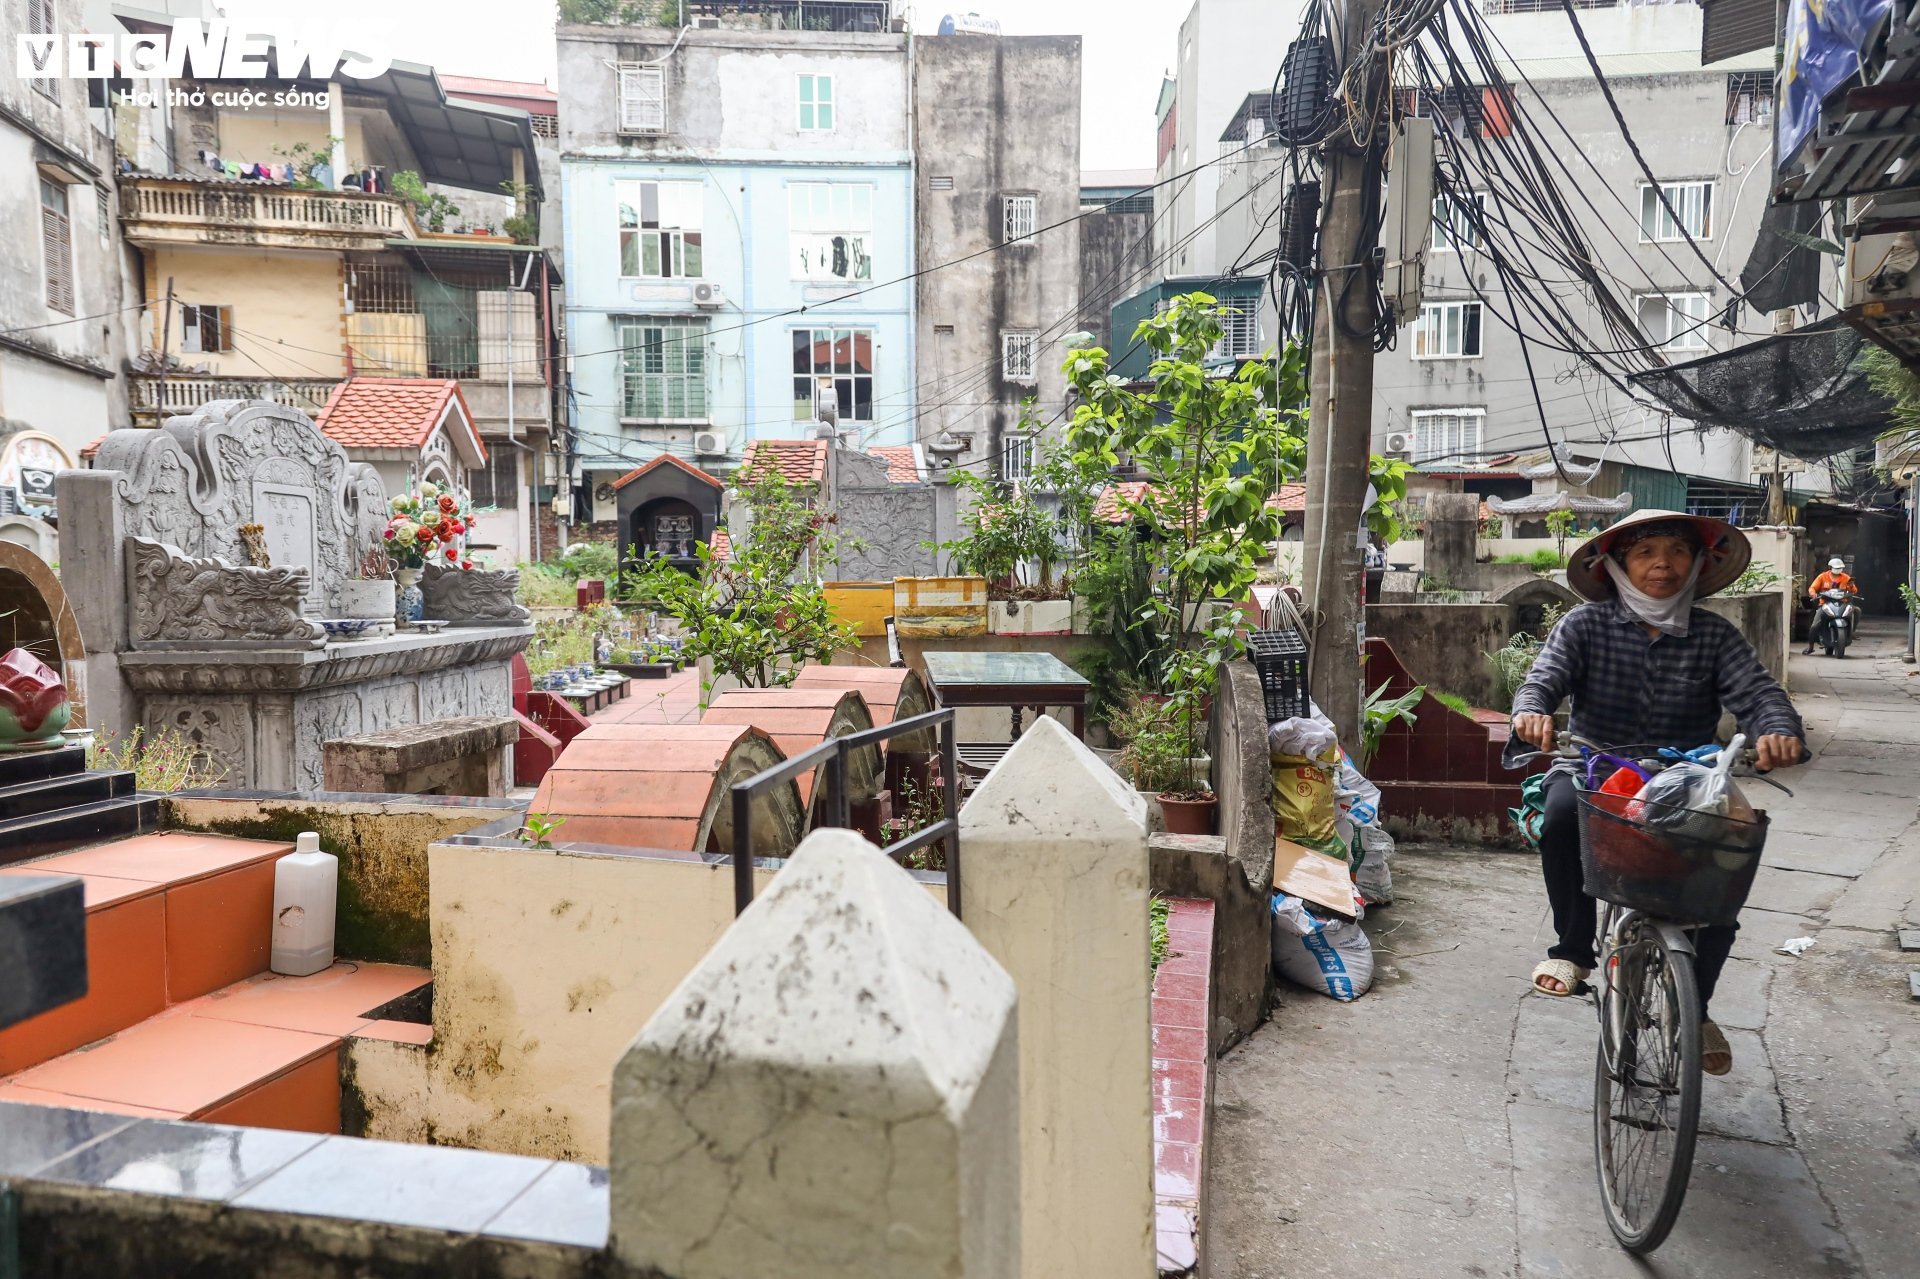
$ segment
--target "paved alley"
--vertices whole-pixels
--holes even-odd
[[[1285,986],[1273,1021],[1219,1064],[1212,1164],[1213,1275],[1239,1279],[1316,1275],[1339,1279],[1434,1279],[1441,1276],[1737,1276],[1741,1279],[1892,1279],[1920,1274],[1920,1010],[1906,977],[1920,957],[1898,952],[1896,925],[1920,926],[1920,677],[1901,661],[1905,632],[1880,621],[1844,660],[1792,657],[1791,680],[1818,759],[1785,777],[1795,797],[1749,782],[1747,794],[1773,814],[1768,852],[1713,1008],[1737,1055],[1733,1075],[1705,1081],[1701,1138],[1687,1206],[1669,1242],[1643,1265],[1617,1248],[1606,1228],[1594,1180],[1590,1109],[1594,1031],[1591,1004],[1526,994],[1527,975],[1548,944],[1545,902],[1535,858],[1514,853],[1439,847],[1403,849],[1395,868],[1397,903],[1367,919],[1382,970],[1374,992],[1349,1006]],[[1799,935],[1818,939],[1798,960],[1774,948]]]

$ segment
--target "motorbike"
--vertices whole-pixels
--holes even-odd
[[[1820,593],[1816,613],[1816,624],[1824,624],[1822,641],[1826,656],[1844,658],[1846,650],[1853,640],[1859,614],[1852,593],[1838,589],[1830,589]]]

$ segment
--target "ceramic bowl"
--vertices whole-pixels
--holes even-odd
[[[324,619],[320,622],[329,637],[339,639],[350,639],[357,638],[381,625],[381,619],[367,618],[344,618],[340,619]]]

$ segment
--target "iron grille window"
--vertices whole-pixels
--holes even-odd
[[[1728,75],[1726,124],[1731,125],[1767,123],[1773,118],[1775,98],[1775,80],[1769,72],[1736,72]]]
[[[348,292],[353,312],[363,314],[414,314],[417,310],[413,285],[415,276],[412,269],[396,262],[349,258],[348,271]]]
[[[488,461],[484,468],[470,470],[467,474],[468,490],[474,507],[513,510],[519,507],[519,491],[517,450],[507,440],[488,441]]]
[[[41,223],[43,252],[46,280],[45,300],[48,308],[68,315],[75,315],[75,285],[68,194],[63,185],[41,178],[40,183]]]
[[[623,386],[622,418],[656,422],[704,422],[708,415],[706,376],[708,323],[705,319],[645,318],[619,324]]]
[[[1030,241],[1036,234],[1038,227],[1038,195],[1003,195],[1003,238],[1005,243],[1012,244]]]
[[[1476,459],[1480,455],[1485,408],[1451,408],[1447,409],[1414,411],[1411,415],[1414,439],[1413,460],[1416,465],[1465,462]]]
[[[1712,237],[1713,185],[1711,180],[1662,183],[1657,187],[1643,183],[1640,188],[1640,241],[1645,242],[1677,241],[1685,238],[1708,239]]]
[[[1451,302],[1422,305],[1414,330],[1413,358],[1417,359],[1468,358],[1481,356],[1482,304],[1478,302]]]
[[[705,190],[700,182],[648,182],[616,182],[620,267],[622,278],[699,278],[703,272],[702,210]]]
[[[1039,334],[1032,331],[1008,331],[1002,333],[1003,363],[1005,381],[1023,384],[1034,384],[1037,380]]]
[[[532,131],[536,137],[551,140],[557,139],[559,135],[557,115],[551,114],[533,114],[530,118]]]
[[[619,132],[627,134],[664,134],[667,129],[667,109],[663,68],[648,66],[623,66],[618,69],[619,109]]]
[[[830,395],[837,408],[839,421],[871,421],[874,417],[874,332],[870,329],[818,329],[797,329],[793,333],[794,418],[797,422],[815,420],[817,401]]]

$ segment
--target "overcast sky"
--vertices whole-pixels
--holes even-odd
[[[1008,34],[1082,34],[1084,63],[1083,165],[1088,168],[1152,168],[1154,160],[1154,108],[1162,75],[1172,66],[1179,25],[1189,7],[1189,0],[976,0],[970,5],[945,5],[926,0],[908,0],[915,30],[932,32],[945,12],[972,10],[1000,20]],[[553,4],[546,0],[331,0],[325,11],[345,29],[388,40],[395,57],[428,64],[447,73],[552,82],[554,71]],[[264,23],[285,22],[312,11],[312,0],[222,0],[231,20],[257,16]]]

